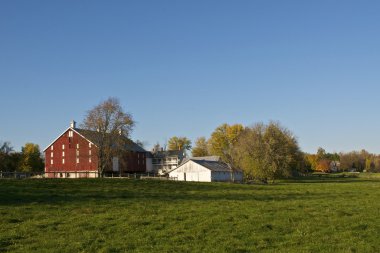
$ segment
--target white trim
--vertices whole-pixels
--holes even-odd
[[[94,143],[89,140],[84,136],[74,129],[70,127],[69,127],[52,142],[42,151],[44,152],[52,145],[63,135],[69,130],[72,130],[73,131],[86,140],[93,145],[97,147]]]

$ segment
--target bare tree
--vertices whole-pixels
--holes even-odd
[[[0,142],[0,152],[1,152],[5,154],[9,154],[10,152],[14,151],[13,147],[11,146],[10,142],[6,141],[7,142]]]
[[[98,172],[103,177],[105,169],[111,165],[112,157],[119,155],[122,153],[126,146],[126,142],[135,124],[131,114],[124,112],[118,99],[113,97],[110,97],[87,112],[82,127],[85,129],[97,132],[96,136],[98,149],[97,151],[98,161]]]

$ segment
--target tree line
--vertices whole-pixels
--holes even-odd
[[[199,137],[195,142],[194,147],[188,138],[175,136],[169,139],[167,144],[168,150],[191,150],[194,157],[213,156],[219,156],[223,162],[229,163],[232,167],[242,169],[248,180],[258,180],[266,183],[279,178],[294,176],[314,171],[329,172],[353,170],[357,171],[380,172],[380,155],[372,154],[364,150],[345,153],[327,153],[323,148],[319,148],[316,154],[303,153],[300,149],[297,140],[291,132],[277,122],[271,122],[267,124],[259,123],[249,126],[244,126],[240,124],[222,124],[215,129],[209,138]],[[98,142],[99,149],[98,154],[99,166],[98,170],[102,176],[105,169],[110,166],[112,157],[123,152],[135,124],[131,114],[124,112],[118,99],[111,97],[88,111],[81,127],[98,133]],[[26,143],[21,152],[15,152],[9,142],[1,142],[0,147],[0,171],[16,171],[31,172],[44,171],[44,160],[38,145],[31,143]],[[156,143],[155,150],[159,150],[160,145]]]
[[[22,148],[22,152],[15,152],[13,147],[11,146],[10,142],[0,142],[0,171],[7,172],[12,172],[16,171],[21,172],[43,172],[44,168],[44,160],[40,150],[39,145],[31,143],[26,143]]]
[[[185,137],[172,137],[168,142],[168,150],[175,150],[183,147],[188,150],[192,149],[192,156],[196,157],[211,156],[219,156],[221,160],[236,168],[242,169],[245,175],[248,180],[258,180],[262,182],[267,183],[281,177],[289,177],[300,174],[305,172],[306,166],[304,155],[300,150],[297,140],[290,131],[276,122],[271,122],[268,124],[259,123],[252,126],[244,126],[240,124],[228,125],[230,124],[223,124],[217,127],[208,139],[205,137],[199,137],[195,142],[195,146],[191,147],[191,141]]]
[[[347,171],[368,172],[380,172],[380,155],[370,153],[364,149],[360,151],[343,152],[337,153],[327,153],[323,148],[319,148],[315,154],[305,154],[306,165],[308,170],[312,171],[327,172],[343,172]]]
[[[264,182],[272,181],[279,178],[290,177],[302,174],[316,172],[345,172],[349,171],[366,172],[380,172],[380,155],[373,154],[365,150],[357,151],[335,153],[328,153],[323,148],[319,148],[315,154],[305,153],[300,150],[297,140],[290,131],[276,122],[271,122],[268,124],[259,123],[248,127],[238,124],[231,125],[227,124],[223,124],[219,126],[214,130],[209,138],[203,137],[196,138],[194,147],[188,138],[184,137],[174,137],[170,138],[167,144],[169,150],[179,150],[177,149],[192,150],[192,157],[219,156],[221,160],[235,167],[243,170],[248,180],[258,180]]]

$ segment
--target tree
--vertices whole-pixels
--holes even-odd
[[[305,158],[309,166],[311,171],[315,171],[317,167],[317,155],[313,154],[305,154]]]
[[[317,162],[317,165],[316,170],[322,172],[326,172],[324,173],[330,172],[330,165],[331,161],[327,159],[322,159]]]
[[[181,137],[173,136],[175,137],[171,137],[168,142],[168,149],[171,150],[190,150],[191,148],[191,141],[185,137]]]
[[[232,155],[234,145],[238,141],[239,135],[243,132],[244,128],[241,124],[230,125],[226,124],[222,124],[221,126],[217,127],[211,135],[211,137],[209,140],[209,151],[210,155],[215,155],[220,157],[223,162],[229,163],[234,166],[236,165],[233,154]]]
[[[6,141],[7,142],[0,143],[0,153],[3,153],[8,155],[10,152],[14,151],[13,147],[11,146],[10,142]]]
[[[40,150],[39,145],[31,143],[26,143],[24,147],[22,147],[21,158],[19,169],[20,171],[27,172],[39,172],[43,171],[44,167],[44,163],[41,154]]]
[[[117,98],[110,97],[87,112],[82,127],[88,130],[97,131],[97,144],[98,148],[97,152],[98,160],[98,171],[100,176],[103,176],[105,169],[111,167],[113,157],[121,155],[124,150],[125,152],[126,142],[130,140],[128,138],[135,124],[131,114],[124,112]]]
[[[136,144],[142,148],[145,148],[146,144],[146,142],[142,141],[137,139],[135,142]]]
[[[161,145],[157,142],[153,147],[153,153],[155,153],[161,150]]]
[[[319,147],[317,151],[317,161],[324,159],[326,155],[326,153],[325,149],[324,149],[320,147]]]
[[[0,144],[0,171],[17,171],[21,160],[21,153],[17,152],[14,152],[14,150],[10,143],[11,142],[4,142]]]
[[[197,139],[195,143],[195,147],[192,150],[192,156],[195,157],[199,157],[208,156],[209,154],[208,149],[208,145],[207,141],[205,137],[201,137]]]
[[[272,122],[267,125],[261,123],[253,126],[254,127],[246,127],[239,137],[236,145],[234,145],[234,156],[240,168],[242,168],[250,179],[257,179],[265,183],[269,180],[273,181],[277,178],[282,177],[288,177],[292,176],[293,172],[301,170],[303,165],[303,155],[300,151],[297,141],[289,131],[278,124]]]

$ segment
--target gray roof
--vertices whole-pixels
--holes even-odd
[[[213,161],[221,161],[220,156],[205,156],[203,157],[195,157],[185,158],[182,163],[182,164],[188,161],[189,160],[198,160]]]
[[[75,128],[74,130],[96,145],[98,145],[101,137],[101,135],[99,132],[90,130]],[[124,137],[126,141],[126,150],[136,152],[147,152],[147,151],[128,138],[126,137]]]
[[[195,160],[189,159],[192,161],[198,164],[211,170],[211,171],[226,172],[224,171],[230,172],[231,170],[230,166],[226,163],[219,161],[201,160]]]

